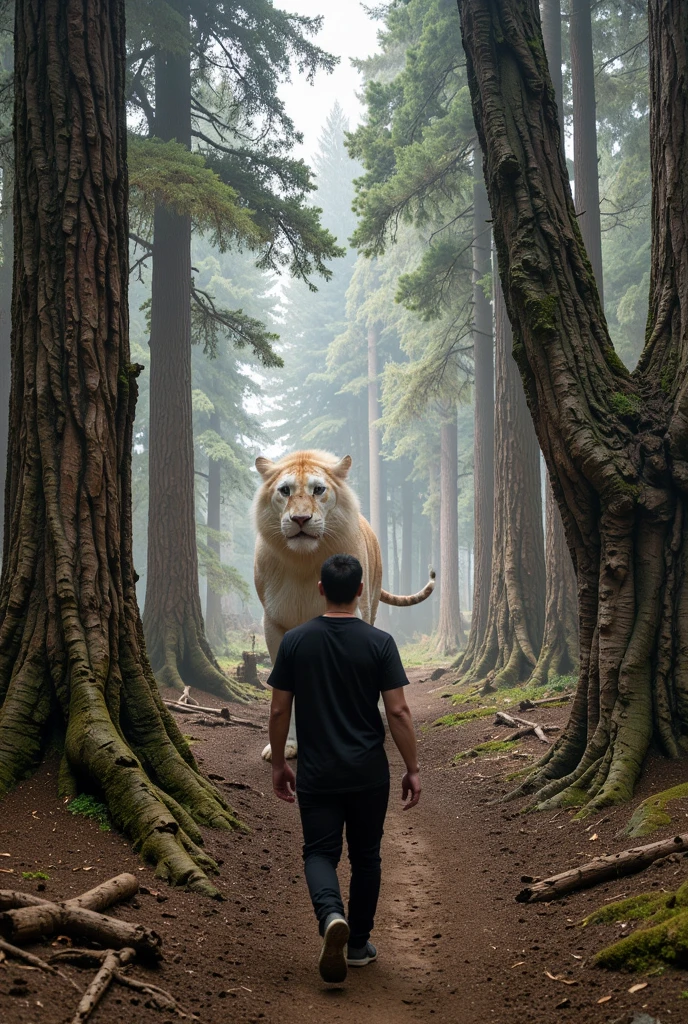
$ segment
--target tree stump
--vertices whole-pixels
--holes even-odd
[[[257,664],[263,655],[254,651],[242,651],[242,664],[237,665],[236,675],[238,680],[253,686],[262,687],[257,671]]]

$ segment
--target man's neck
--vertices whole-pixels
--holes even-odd
[[[324,616],[329,617],[356,617],[357,602],[352,605],[334,605],[327,603]]]

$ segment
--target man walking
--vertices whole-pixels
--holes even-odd
[[[414,726],[402,689],[408,683],[394,638],[361,620],[355,613],[362,590],[362,566],[355,556],[340,554],[329,557],[322,567],[319,588],[326,601],[325,613],[284,635],[268,684],[273,688],[269,733],[272,752],[273,790],[280,799],[293,803],[297,792],[304,836],[303,856],[307,883],[323,942],[319,966],[323,981],[337,983],[344,981],[348,966],[365,966],[378,957],[370,939],[379,894],[381,874],[380,847],[389,794],[389,768],[384,747],[385,732],[377,701],[382,694],[390,731],[408,769],[402,779],[402,796],[407,810],[417,804],[421,793]],[[336,871],[342,849],[345,826],[351,872],[347,921]],[[283,756],[294,697],[298,748],[298,774],[297,778]]]

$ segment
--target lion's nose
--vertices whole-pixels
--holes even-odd
[[[291,520],[296,523],[301,527],[313,517],[310,515],[291,515]]]

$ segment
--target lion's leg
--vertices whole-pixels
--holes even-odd
[[[266,643],[272,664],[274,665],[279,647],[285,631],[265,615],[264,620],[264,632]],[[297,755],[297,749],[295,723],[294,711],[292,706],[292,711],[288,735],[285,750],[285,754],[288,759],[294,759]],[[262,751],[262,758],[267,761],[271,761],[271,747],[269,743]]]

